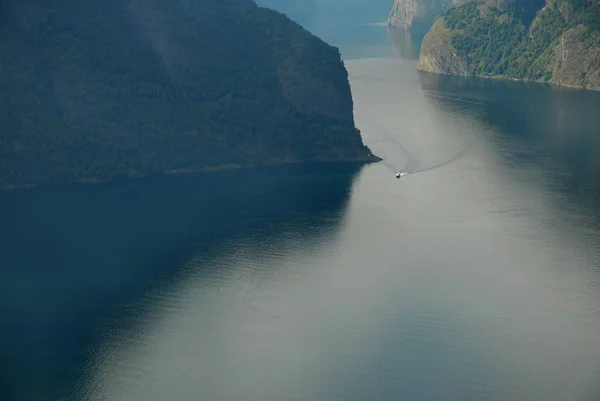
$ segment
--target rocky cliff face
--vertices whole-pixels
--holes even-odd
[[[600,90],[600,49],[598,37],[590,37],[586,29],[582,24],[563,33],[559,39],[557,45],[552,48],[547,69],[551,76],[549,81],[560,85]]]
[[[445,25],[443,19],[439,19],[431,28],[424,38],[421,48],[421,54],[417,63],[418,70],[440,74],[461,75],[467,74],[467,65],[465,57],[457,54],[457,51],[452,47],[450,31]]]
[[[488,76],[554,83],[568,86],[600,90],[600,0],[548,0],[545,4],[535,0],[473,0],[445,13],[430,29],[423,41],[417,69],[440,74]]]
[[[418,0],[394,0],[393,6],[388,18],[388,24],[394,27],[407,29],[411,27],[415,17],[421,17],[425,16],[427,11],[425,5]]]
[[[388,25],[392,27],[405,29],[418,28],[423,28],[428,29],[443,12],[466,1],[464,0],[394,0],[393,6],[388,18]]]

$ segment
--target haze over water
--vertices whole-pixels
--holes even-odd
[[[0,311],[3,317],[0,347],[0,400],[124,400],[131,401],[172,400],[451,400],[588,401],[600,399],[600,165],[600,128],[596,114],[600,107],[600,93],[497,81],[418,74],[412,67],[419,45],[400,33],[392,34],[368,20],[340,45],[350,76],[357,124],[367,145],[386,161],[362,167],[351,165],[292,166],[158,178],[105,184],[61,186],[0,193],[0,265]],[[416,171],[439,165],[395,180],[394,172],[409,166]]]

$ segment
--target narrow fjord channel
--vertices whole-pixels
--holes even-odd
[[[277,167],[155,178],[96,185],[72,185],[1,192],[0,309],[2,314],[0,383],[5,401],[162,401],[166,400],[247,401],[363,401],[367,400],[454,401],[592,401],[600,398],[600,170],[599,93],[501,81],[438,76],[416,72],[413,67],[419,41],[375,23],[385,20],[385,13],[376,18],[365,12],[364,20],[347,22],[319,14],[308,28],[340,47],[350,77],[356,121],[365,142],[386,161],[364,166],[345,164]],[[395,180],[393,168],[409,163],[438,167]]]

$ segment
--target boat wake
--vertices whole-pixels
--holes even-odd
[[[471,148],[476,139],[467,140],[450,156],[439,162],[428,165],[422,166],[415,152],[407,146],[405,146],[393,136],[389,130],[379,127],[375,123],[371,122],[374,127],[377,127],[377,131],[385,137],[374,142],[372,146],[382,160],[382,163],[388,167],[395,173],[397,178],[410,174],[411,175],[434,170],[448,165],[459,159]],[[400,157],[397,156],[400,152]],[[402,162],[397,161],[402,160]]]
[[[431,165],[427,167],[411,171],[412,174],[424,172],[436,169],[447,165],[459,159],[463,155],[467,152],[474,142],[473,138],[472,140],[468,141],[461,146],[454,154],[447,159],[441,162]]]

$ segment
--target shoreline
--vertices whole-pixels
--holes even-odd
[[[430,74],[441,75],[445,75],[451,77],[481,78],[490,79],[494,79],[500,81],[508,81],[525,83],[530,84],[539,84],[546,85],[560,89],[575,89],[585,91],[596,92],[600,92],[600,88],[590,88],[582,86],[578,86],[566,84],[561,84],[554,82],[536,80],[525,78],[514,78],[508,77],[501,75],[487,75],[465,74],[445,74],[437,72],[428,71],[418,68],[419,61],[417,60],[413,66],[416,71],[423,72]]]
[[[417,59],[413,66],[416,71],[433,74],[444,76],[467,77],[471,77],[488,79],[504,81],[510,81],[523,83],[527,83],[542,84],[561,89],[567,88],[570,89],[575,89],[585,91],[600,92],[600,87],[598,88],[587,87],[564,84],[554,82],[537,80],[533,80],[525,78],[520,79],[498,75],[487,75],[465,74],[455,74],[439,73],[425,70],[418,68],[419,61]]]
[[[156,173],[148,174],[128,175],[124,175],[109,179],[91,178],[69,181],[59,181],[46,183],[13,185],[0,186],[0,192],[24,189],[29,189],[43,187],[48,187],[62,185],[85,184],[90,184],[111,183],[111,182],[135,180],[153,177],[176,175],[181,175],[221,171],[251,169],[263,167],[268,167],[300,165],[308,165],[338,163],[349,164],[366,164],[376,163],[383,160],[372,153],[371,156],[367,156],[363,158],[345,159],[329,159],[309,161],[290,161],[272,162],[248,165],[228,164],[223,165],[199,168],[174,169]]]

